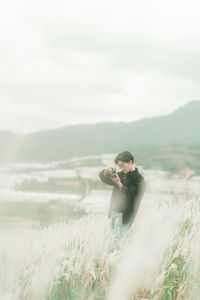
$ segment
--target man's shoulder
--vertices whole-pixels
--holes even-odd
[[[139,172],[138,171],[138,176],[140,181],[144,181],[145,183],[145,179],[143,173]]]
[[[135,176],[132,176],[132,180],[133,182],[142,183],[144,182],[145,184],[145,179],[143,173],[137,170],[137,174],[136,172]]]
[[[144,175],[143,172],[139,171],[138,170],[138,175],[144,179]]]

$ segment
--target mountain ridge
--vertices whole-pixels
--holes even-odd
[[[68,125],[58,128],[44,130],[23,135],[10,132],[0,131],[0,139],[2,146],[0,150],[0,161],[4,161],[10,159],[15,161],[40,160],[44,161],[70,158],[74,156],[94,155],[98,154],[119,152],[125,149],[132,151],[135,149],[146,149],[156,147],[164,147],[168,146],[173,147],[200,147],[200,136],[198,129],[200,126],[200,101],[196,100],[192,100],[171,113],[166,115],[142,119],[130,122],[100,122],[93,124],[86,124]]]

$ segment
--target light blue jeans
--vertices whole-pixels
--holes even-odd
[[[112,211],[111,214],[111,222],[110,222],[112,234],[112,240],[113,248],[114,250],[118,250],[120,249],[120,245],[122,237],[123,237],[126,232],[128,228],[128,224],[123,224],[122,222],[123,214],[122,212],[118,212]]]

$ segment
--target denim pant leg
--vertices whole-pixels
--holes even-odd
[[[127,229],[127,225],[124,225],[123,222],[123,213],[113,211],[111,214],[111,228],[113,235],[113,248],[119,250],[120,246],[120,242],[123,236]]]

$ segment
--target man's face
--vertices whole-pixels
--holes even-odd
[[[117,165],[119,166],[121,170],[125,173],[128,173],[131,167],[132,163],[131,159],[128,163],[126,162],[124,162],[119,160]]]

